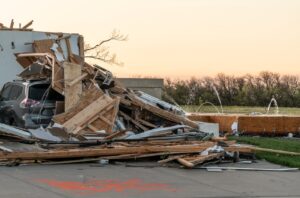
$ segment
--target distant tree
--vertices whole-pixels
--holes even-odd
[[[299,76],[291,75],[282,75],[275,73],[264,71],[255,76],[248,74],[238,77],[231,76],[220,73],[214,77],[192,78],[188,80],[173,80],[168,79],[166,82],[165,89],[167,95],[171,96],[173,100],[179,104],[199,105],[206,102],[210,102],[216,105],[219,103],[214,89],[215,88],[219,94],[223,104],[224,105],[253,106],[267,106],[273,96],[281,106],[292,107],[300,107],[300,80]]]

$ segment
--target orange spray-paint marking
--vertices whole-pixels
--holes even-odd
[[[177,190],[168,184],[158,183],[146,183],[139,179],[131,179],[123,181],[117,180],[88,180],[84,182],[72,181],[60,181],[52,179],[38,179],[37,181],[41,183],[49,185],[49,186],[61,189],[61,190],[72,191],[82,194],[91,193],[114,192],[137,191],[141,192],[154,191],[163,191],[174,192]]]

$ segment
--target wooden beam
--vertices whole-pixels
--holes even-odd
[[[206,161],[207,161],[218,158],[222,157],[225,154],[223,153],[212,153],[210,154],[201,156],[201,155],[198,157],[197,157],[190,161],[195,166],[199,164],[204,163]]]
[[[173,122],[187,125],[193,128],[198,128],[198,124],[196,122],[192,121],[185,117],[177,115],[171,112],[161,109],[160,108],[143,102],[136,98],[135,97],[137,96],[131,95],[129,96],[133,104],[140,107],[141,108],[151,112],[152,113],[160,117]]]
[[[109,125],[110,125],[114,124],[112,123],[107,119],[101,115],[97,117],[100,119]]]
[[[85,73],[80,76],[76,78],[70,82],[66,82],[66,85],[69,86],[73,86],[81,81],[86,77],[89,75],[86,73]]]
[[[155,125],[142,119],[139,118],[136,120],[146,126],[153,128],[155,128],[159,127]]]
[[[190,153],[193,152],[197,153],[203,151],[208,148],[215,144],[211,142],[205,142],[205,143],[189,145],[184,145],[162,146],[139,146],[125,147],[103,148],[90,148],[72,149],[50,150],[46,151],[28,152],[14,152],[12,153],[0,152],[0,160],[11,160],[15,159],[26,160],[35,159],[33,160],[44,159],[53,159],[70,158],[93,157],[108,156],[130,154],[146,154],[162,152],[186,152]]]
[[[177,158],[177,161],[184,166],[188,168],[190,168],[194,167],[194,164],[188,161],[183,158]]]
[[[91,129],[91,130],[95,132],[99,130],[90,124],[88,124],[87,127]]]
[[[125,118],[123,119],[130,121],[131,122],[139,128],[145,131],[149,130],[149,129],[141,124],[137,121],[133,119],[129,116],[123,112],[121,111],[119,111],[119,114],[123,117]]]
[[[33,24],[33,20],[32,20],[29,22],[20,29],[26,29]]]
[[[68,61],[71,61],[72,51],[71,50],[71,46],[70,41],[68,36],[67,38],[65,38],[67,48],[68,58],[67,56]]]
[[[159,164],[163,164],[171,161],[177,160],[178,158],[182,158],[188,155],[184,154],[182,155],[169,156],[168,158],[167,158],[163,160],[159,160],[158,162]]]
[[[83,36],[79,36],[78,39],[79,52],[79,56],[84,59],[84,40]]]
[[[81,130],[84,124],[94,117],[104,108],[112,102],[112,99],[105,95],[103,95],[95,101],[86,107],[86,108],[79,112],[73,117],[62,125],[65,127],[69,133],[73,133],[75,134]]]
[[[12,18],[10,25],[10,29],[13,29],[14,25],[14,20]]]

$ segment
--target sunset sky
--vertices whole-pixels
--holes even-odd
[[[208,75],[214,75],[220,72],[237,75],[248,73],[256,73],[265,70],[287,74],[295,74],[300,75],[300,0],[106,0],[24,0],[11,0],[7,1],[1,0],[0,23],[9,24],[12,18],[18,23],[24,24],[30,20],[34,20],[33,29],[41,31],[70,32],[83,34],[87,43],[94,44],[110,35],[113,29],[118,29],[123,33],[129,35],[129,40],[125,42],[116,42],[111,44],[111,51],[116,52],[120,60],[126,64],[122,67],[102,64],[119,76],[148,76],[180,78],[198,77]]]

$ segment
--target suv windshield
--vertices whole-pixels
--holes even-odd
[[[38,84],[30,86],[29,91],[29,99],[36,100],[36,101],[40,101],[46,97],[47,97],[46,100],[49,101],[63,101],[64,99],[64,97],[51,88],[50,89],[50,84]]]

